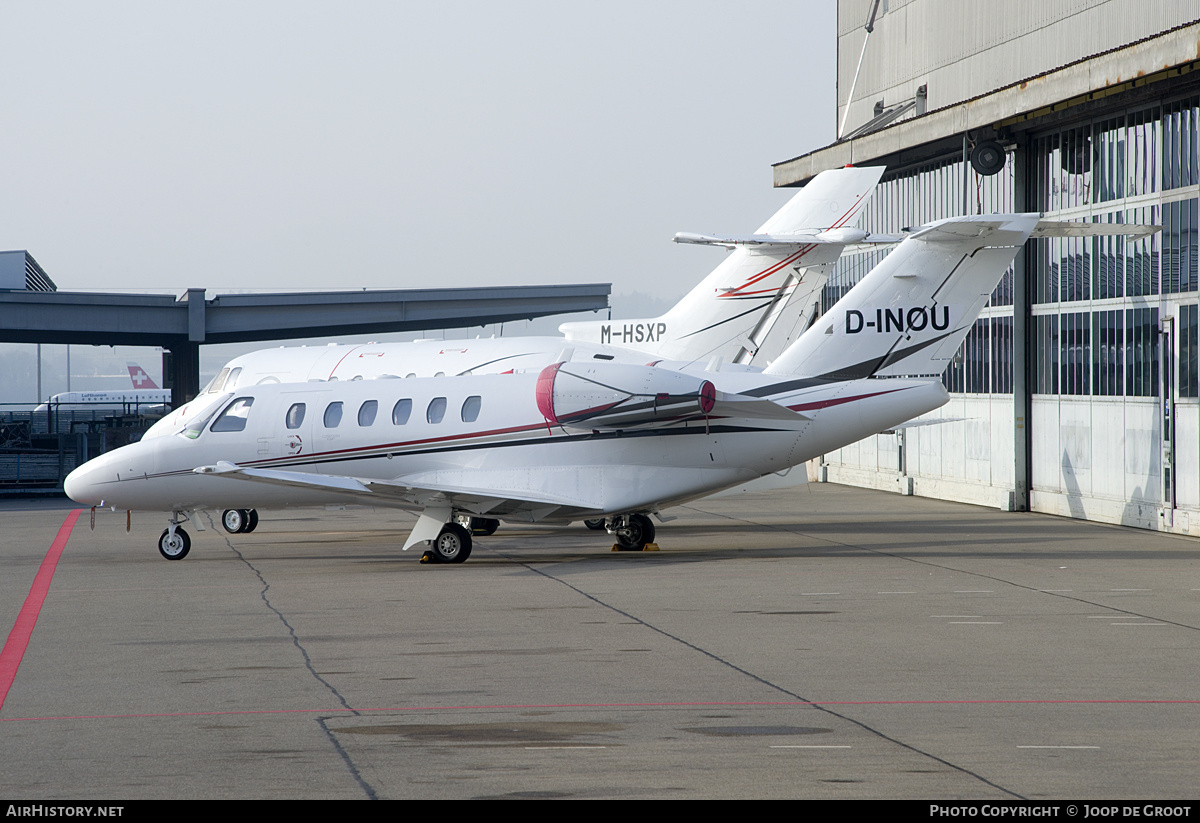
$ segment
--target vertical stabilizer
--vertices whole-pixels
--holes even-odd
[[[132,362],[127,362],[127,369],[134,389],[158,389],[159,387],[151,377],[137,364]]]
[[[790,329],[803,325],[828,276],[830,264],[836,260],[847,243],[860,241],[866,232],[845,232],[857,219],[883,173],[883,167],[847,168],[822,172],[759,228],[757,234],[735,238],[692,235],[685,242],[724,246],[733,250],[720,265],[667,313],[658,318],[621,321],[593,321],[565,323],[559,329],[568,339],[631,348],[661,359],[702,362],[719,355],[733,362],[750,363],[774,329]]]
[[[933,223],[908,237],[765,370],[769,373],[844,380],[870,377],[939,376],[957,350],[1022,244],[1039,224],[1037,213],[954,218]]]

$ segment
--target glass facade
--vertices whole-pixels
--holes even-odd
[[[1159,395],[1160,317],[1176,317],[1178,356],[1171,359],[1179,398],[1200,396],[1197,313],[1200,249],[1200,94],[1036,133],[1023,141],[1026,163],[1025,208],[1054,219],[1162,225],[1163,232],[1132,242],[1120,237],[1042,239],[1029,242],[1025,253],[1032,334],[1030,388],[1035,394],[1069,396],[1146,397]],[[976,174],[960,155],[886,174],[858,224],[875,232],[895,232],[949,216],[1017,211],[1016,164],[1011,152],[1002,172],[988,178]],[[1005,394],[1013,392],[1013,271],[1009,269],[942,379],[952,394]],[[887,254],[885,250],[842,256],[822,295],[822,311],[827,310]]]

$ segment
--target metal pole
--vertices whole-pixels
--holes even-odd
[[[852,83],[846,103],[846,108],[843,114],[843,118],[838,130],[836,139],[840,140],[844,132],[846,123],[853,98],[854,91],[865,54],[866,46],[874,27],[874,23],[880,0],[874,0],[865,28],[866,34]]]

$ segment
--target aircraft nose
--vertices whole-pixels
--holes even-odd
[[[101,501],[100,481],[102,476],[106,474],[104,464],[108,462],[98,458],[83,464],[68,474],[64,481],[64,490],[67,496],[76,502],[86,505],[99,505]]]

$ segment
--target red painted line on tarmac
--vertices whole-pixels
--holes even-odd
[[[360,708],[330,707],[318,709],[258,709],[161,713],[0,718],[0,723],[10,722],[170,718],[304,713],[308,714],[383,713],[490,710],[671,708],[720,707],[773,707],[818,708],[834,706],[1017,705],[1198,705],[1199,699],[1087,699],[1007,700],[990,700],[802,701],[760,701],[756,702],[712,701],[636,703],[575,703],[415,706]]]
[[[70,512],[61,526],[55,539],[40,566],[30,590],[4,646],[0,653],[0,709],[2,709],[8,692],[14,681],[50,586],[60,557],[66,545],[72,530],[83,509],[77,509]]]

